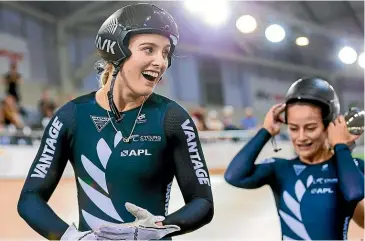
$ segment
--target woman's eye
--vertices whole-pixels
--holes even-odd
[[[163,54],[164,58],[165,58],[169,55],[169,51],[164,51]]]
[[[151,54],[153,51],[152,47],[147,47],[143,49],[146,53]]]

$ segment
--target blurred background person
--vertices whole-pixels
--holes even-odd
[[[38,109],[40,117],[40,122],[43,128],[45,128],[53,115],[56,108],[56,106],[55,102],[50,96],[50,89],[47,87],[43,89],[40,100],[38,102]]]
[[[245,110],[245,115],[243,119],[241,121],[241,128],[245,130],[257,129],[255,128],[257,128],[259,123],[258,124],[258,119],[254,116],[253,112],[253,108],[251,107],[246,107]]]
[[[21,75],[18,71],[17,64],[16,62],[11,62],[9,67],[10,67],[8,72],[3,75],[3,84],[5,85],[6,89],[6,94],[13,96],[17,104],[18,102],[18,105],[21,99],[20,86],[23,82],[23,79]]]
[[[194,109],[189,113],[191,113],[191,117],[193,120],[195,124],[198,131],[206,131],[208,129],[206,125],[205,109],[201,107],[199,108]]]
[[[218,112],[215,110],[210,110],[207,115],[206,121],[207,129],[211,131],[220,131],[224,129],[224,125],[220,119],[218,117]]]
[[[50,90],[49,88],[45,88],[42,92],[41,97],[38,103],[38,109],[42,118],[46,117],[51,118],[56,108],[56,106],[55,102],[50,96]]]
[[[238,130],[241,128],[239,128],[235,125],[234,125],[233,121],[234,107],[230,105],[224,107],[222,113],[223,111],[223,120],[224,130]]]
[[[2,112],[3,119],[6,126],[12,125],[19,129],[23,128],[24,126],[24,120],[22,116],[16,101],[15,97],[12,95],[7,95],[2,102],[1,108]]]

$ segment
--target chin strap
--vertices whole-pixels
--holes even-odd
[[[119,72],[120,68],[120,66],[118,65],[114,65],[114,70],[112,76],[113,77],[111,81],[110,89],[107,94],[109,105],[112,112],[116,120],[116,122],[120,122],[122,120],[122,116],[119,112],[113,100],[113,90],[116,78]]]
[[[275,137],[272,137],[271,139],[271,143],[274,149],[274,152],[278,152],[283,149],[280,148],[277,148],[277,145]]]

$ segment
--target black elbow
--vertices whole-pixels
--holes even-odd
[[[23,218],[25,214],[26,208],[24,203],[26,202],[24,202],[25,196],[24,198],[25,194],[23,193],[21,193],[20,197],[17,204],[17,211],[20,216],[21,217]]]
[[[201,217],[200,215],[199,222],[198,219],[197,219],[192,226],[190,225],[186,225],[191,227],[190,228],[188,228],[183,232],[185,233],[193,231],[198,229],[204,226],[209,224],[212,220],[214,215],[214,206],[212,201],[210,200],[209,199],[209,204],[204,206],[204,213]],[[192,224],[191,222],[190,224]]]
[[[193,228],[195,229],[199,228],[208,224],[212,221],[214,214],[214,207],[213,200],[211,199],[203,199],[204,201],[201,210],[203,211],[199,222],[195,223],[199,225]]]
[[[343,196],[344,199],[348,202],[358,202],[364,199],[365,192],[364,188],[364,184],[362,183],[364,180],[363,178],[361,183],[357,184],[353,184],[352,187],[348,187],[350,186],[341,182],[340,183],[340,188],[342,192]]]
[[[224,176],[225,181],[229,184],[235,187],[245,189],[253,189],[257,188],[257,183],[254,182],[250,180],[249,179],[248,177],[244,177],[238,178],[233,175],[231,174],[233,173],[226,172]]]
[[[224,174],[224,178],[227,183],[231,184],[232,177],[231,176],[229,172],[227,170]]]
[[[208,224],[212,221],[214,214],[214,206],[212,202],[211,203],[207,214],[206,223],[207,224]]]
[[[363,190],[359,190],[356,192],[348,193],[344,194],[344,199],[348,202],[355,202],[355,203],[359,202],[364,199],[364,192]]]
[[[199,228],[208,224],[212,221],[214,214],[214,207],[213,200],[211,199],[204,199],[203,198],[204,202],[201,209],[202,212],[198,222],[196,224],[198,225],[193,229]]]
[[[237,186],[237,181],[236,179],[229,170],[227,170],[224,175],[224,178],[227,183],[233,186]]]
[[[34,203],[35,197],[36,196],[34,192],[30,191],[22,191],[20,195],[17,206],[17,211],[20,216],[21,217],[26,220],[30,212],[31,213],[35,211],[33,210],[29,207],[33,205],[31,204]]]

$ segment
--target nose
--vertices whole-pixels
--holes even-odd
[[[302,128],[299,132],[298,140],[301,141],[302,141],[306,140],[306,136],[304,131]]]
[[[162,54],[158,53],[160,54],[156,54],[154,59],[152,63],[153,66],[156,67],[161,68],[165,66],[163,65],[167,65],[167,59],[164,58]]]

